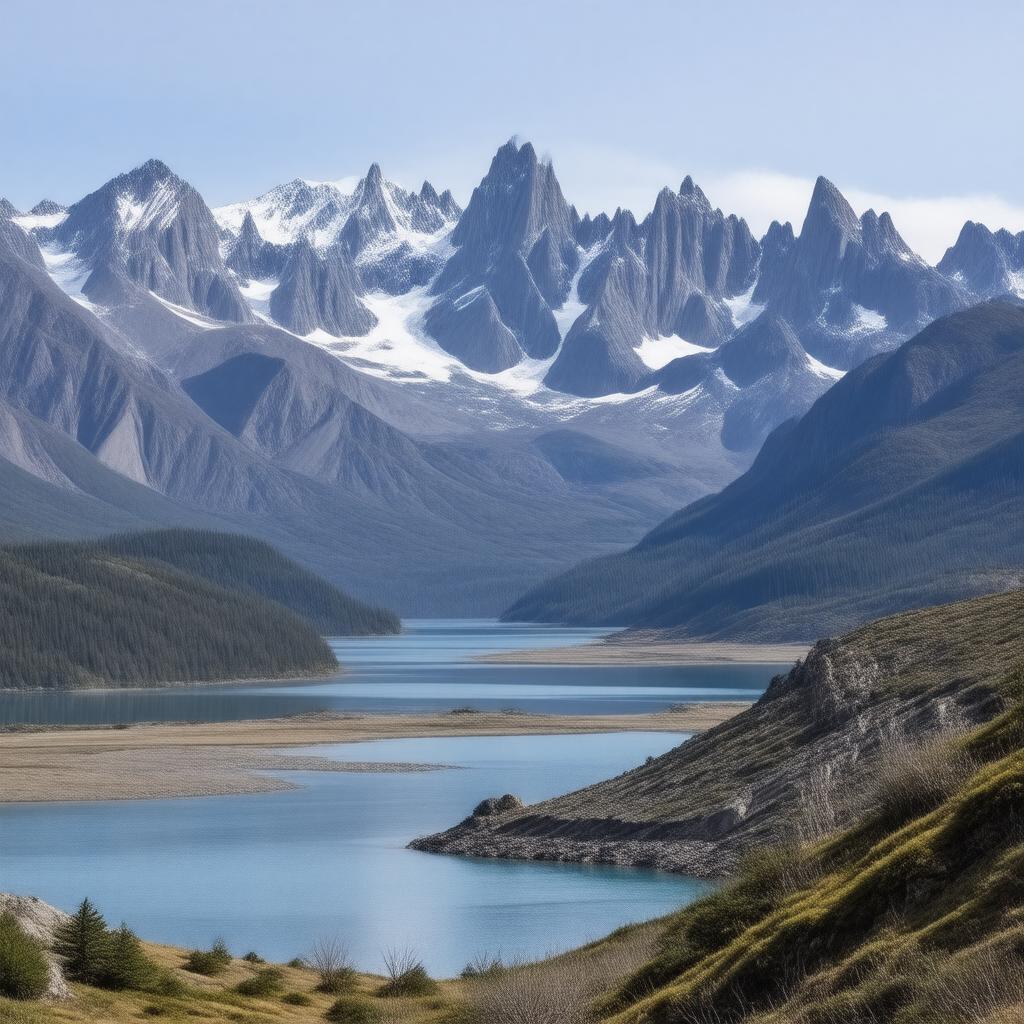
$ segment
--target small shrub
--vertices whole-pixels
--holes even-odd
[[[472,979],[489,977],[500,973],[506,968],[500,956],[482,952],[475,955],[462,971],[460,976],[464,979]]]
[[[378,1008],[366,1000],[358,997],[350,996],[343,996],[334,1002],[325,1014],[326,1019],[334,1024],[378,1024],[383,1020],[383,1016]]]
[[[149,990],[155,994],[170,997],[180,997],[185,995],[187,991],[185,984],[172,972],[168,970],[158,970]]]
[[[382,954],[388,979],[378,991],[378,996],[387,997],[422,996],[435,994],[438,990],[438,985],[429,975],[415,952],[409,949],[389,949]]]
[[[19,1000],[37,999],[46,994],[49,986],[49,967],[41,945],[24,932],[13,914],[5,913],[0,918],[0,995]]]
[[[266,962],[264,958],[254,951],[249,951],[241,957],[242,960],[252,964],[263,964]]]
[[[223,939],[217,939],[209,950],[194,950],[189,953],[183,967],[190,972],[212,977],[221,973],[230,964],[233,959]]]
[[[239,994],[252,997],[265,998],[278,994],[283,986],[283,974],[278,968],[269,967],[260,970],[250,977],[237,984],[235,991]]]
[[[357,974],[345,946],[337,938],[324,938],[316,941],[307,958],[308,965],[319,975],[317,991],[327,994],[338,995],[353,991],[357,978]]]
[[[979,764],[964,750],[956,730],[921,741],[916,741],[894,728],[884,733],[880,740],[876,757],[871,764],[872,774],[863,798],[869,813],[873,812],[886,826],[895,829],[917,816],[929,812],[958,790],[977,769]]]
[[[143,1007],[142,1011],[143,1015],[152,1017],[165,1015],[168,1011],[165,1007],[155,1004],[151,1004]]]
[[[114,990],[144,990],[149,988],[156,982],[157,970],[154,964],[145,954],[137,936],[123,923],[119,928],[109,934],[103,964],[96,980],[98,986]]]
[[[305,1007],[312,1005],[312,1000],[309,995],[301,992],[290,992],[285,994],[281,997],[281,1001],[288,1005]]]
[[[287,962],[287,967],[295,969],[306,969],[308,965],[304,959],[300,957],[296,957]]]

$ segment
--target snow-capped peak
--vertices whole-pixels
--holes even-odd
[[[254,199],[221,207],[213,211],[219,226],[233,236],[239,233],[247,213],[251,215],[261,237],[270,243],[284,245],[306,239],[315,249],[324,250],[344,240],[354,249],[353,256],[381,233],[388,235],[411,233],[421,235],[434,235],[451,227],[459,212],[431,190],[425,194],[410,192],[384,177],[378,164],[373,164],[363,178],[320,182],[300,179],[281,185]]]

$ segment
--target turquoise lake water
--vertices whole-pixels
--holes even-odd
[[[270,960],[302,955],[319,936],[339,936],[362,967],[379,967],[381,949],[394,945],[415,947],[433,973],[452,976],[479,950],[535,957],[595,938],[624,923],[663,914],[688,902],[705,887],[695,880],[653,872],[553,864],[461,859],[406,850],[408,840],[460,821],[482,797],[512,791],[531,802],[614,775],[680,742],[677,735],[640,733],[609,736],[511,737],[395,740],[315,749],[346,759],[459,764],[460,769],[411,774],[286,773],[304,787],[295,791],[241,796],[80,804],[0,805],[0,890],[30,893],[68,909],[88,895],[114,923],[124,920],[146,938],[184,945],[205,945],[221,934],[237,955],[254,948]]]
[[[537,957],[599,937],[622,924],[664,914],[690,901],[707,888],[701,881],[651,871],[444,857],[407,850],[409,840],[461,821],[482,798],[512,791],[529,803],[611,777],[675,746],[685,737],[662,732],[610,735],[406,739],[315,748],[316,753],[341,760],[440,763],[459,767],[424,773],[285,773],[300,789],[269,794],[151,801],[0,806],[0,890],[34,894],[68,909],[88,895],[115,924],[123,920],[146,938],[189,946],[206,945],[221,935],[238,955],[252,948],[270,960],[302,955],[320,937],[339,937],[362,968],[379,968],[384,947],[412,946],[436,975],[454,975],[477,953]],[[553,712],[639,712],[696,700],[756,698],[781,666],[586,668],[480,665],[469,660],[474,653],[586,642],[602,631],[458,621],[411,622],[401,637],[332,640],[347,671],[327,683],[69,694],[0,694],[0,722],[107,722],[241,719],[324,709],[351,711],[423,711],[465,706]]]
[[[221,721],[271,717],[323,710],[362,712],[408,712],[445,710],[462,706],[490,709],[513,707],[523,711],[553,713],[632,713],[656,711],[676,703],[724,699],[756,699],[774,673],[790,668],[786,665],[649,666],[631,667],[515,666],[474,663],[473,655],[509,650],[564,646],[583,643],[606,634],[605,630],[500,623],[486,620],[407,621],[403,635],[377,638],[333,638],[330,642],[344,668],[335,678],[305,684],[275,684],[65,693],[0,693],[0,724],[108,724],[153,721]]]

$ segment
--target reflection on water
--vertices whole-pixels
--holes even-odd
[[[323,710],[362,712],[404,712],[444,710],[467,705],[483,710],[510,707],[532,712],[561,713],[633,713],[659,710],[675,703],[723,699],[755,699],[773,675],[788,665],[644,666],[636,667],[510,666],[474,663],[472,656],[499,651],[580,644],[606,634],[605,630],[499,623],[487,620],[415,620],[407,622],[402,636],[331,639],[332,646],[344,668],[335,678],[303,684],[280,684],[67,693],[0,693],[0,724],[111,724],[150,721],[221,721],[272,717]]]

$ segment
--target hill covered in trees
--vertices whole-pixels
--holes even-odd
[[[159,562],[227,588],[258,595],[283,605],[311,623],[323,635],[368,635],[398,633],[401,628],[400,618],[393,612],[368,605],[339,590],[321,577],[301,567],[265,542],[251,537],[199,530],[171,529],[111,536],[96,543],[113,554]]]
[[[360,604],[283,557],[263,543],[231,535],[177,530],[112,537],[98,542],[32,544],[0,548],[0,688],[122,686],[245,678],[276,678],[329,671],[337,663],[319,632],[382,632],[397,629],[395,617]]]
[[[1005,589],[1024,577],[1024,307],[998,300],[938,320],[893,353],[871,359],[833,386],[802,418],[782,425],[768,438],[751,469],[718,494],[693,503],[662,523],[629,551],[583,563],[527,593],[505,614],[508,619],[662,628],[689,637],[801,640],[845,631],[873,617],[907,608]]]

